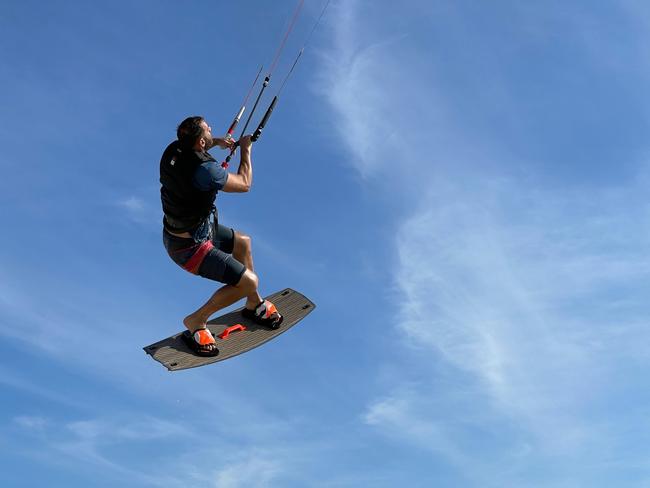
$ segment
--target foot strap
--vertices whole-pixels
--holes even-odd
[[[197,354],[201,356],[211,357],[218,355],[219,352],[216,346],[216,342],[210,331],[206,328],[196,330],[193,334],[188,330],[183,333],[183,338],[188,346]]]
[[[202,346],[213,344],[217,343],[216,342],[210,331],[206,328],[207,329],[200,329],[196,330],[193,334],[193,338],[196,343]]]
[[[262,319],[268,319],[275,313],[279,314],[275,305],[271,302],[265,299],[255,310],[256,316]]]
[[[283,320],[283,316],[278,311],[275,305],[271,302],[267,300],[263,300],[254,310],[244,308],[242,312],[245,317],[253,319],[256,323],[275,329],[279,328]]]

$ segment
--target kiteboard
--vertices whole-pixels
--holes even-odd
[[[243,307],[209,321],[208,326],[216,340],[219,354],[213,357],[203,357],[196,354],[191,350],[183,339],[183,332],[179,333],[143,348],[146,353],[164,366],[170,371],[174,371],[198,367],[228,359],[251,350],[265,343],[290,329],[310,313],[315,307],[314,303],[297,291],[288,288],[271,295],[266,298],[275,304],[279,313],[285,318],[278,330],[273,330],[257,324],[250,319],[244,317],[241,312]]]

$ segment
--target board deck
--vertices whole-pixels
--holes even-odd
[[[173,371],[197,367],[225,360],[251,350],[287,331],[311,312],[315,307],[314,303],[297,291],[288,288],[265,298],[276,304],[279,313],[284,317],[282,325],[276,330],[271,330],[256,324],[251,320],[244,317],[241,313],[243,307],[209,321],[207,326],[215,337],[219,351],[218,355],[214,357],[202,357],[197,355],[186,345],[181,332],[143,348],[146,353],[166,367],[169,371]],[[241,323],[247,330],[238,330],[230,333],[227,338],[221,339],[217,337],[227,328]]]

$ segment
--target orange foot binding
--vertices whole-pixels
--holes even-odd
[[[274,330],[279,328],[283,320],[283,316],[279,314],[275,305],[271,301],[265,300],[254,309],[243,308],[242,315],[247,318],[254,320],[256,323]]]
[[[206,328],[196,330],[193,334],[189,331],[185,331],[182,336],[187,345],[199,356],[208,357],[213,357],[218,355],[219,351],[216,346],[216,342],[210,331]]]

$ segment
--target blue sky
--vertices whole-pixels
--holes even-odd
[[[167,257],[161,244],[158,162],[179,121],[192,114],[204,114],[216,133],[225,132],[261,62],[269,64],[296,2],[95,2],[9,0],[0,4],[1,210],[4,237],[0,249],[0,468],[3,486],[98,487],[359,487],[427,486],[508,487],[646,486],[650,483],[648,403],[650,257],[649,154],[650,8],[643,2],[518,2],[333,0],[253,154],[254,188],[246,195],[219,195],[221,221],[251,235],[262,294],[293,286],[319,305],[304,323],[264,347],[217,365],[171,374],[147,357],[140,347],[181,330],[181,319],[209,296],[215,285],[182,272]],[[268,92],[271,97],[304,41],[324,3],[306,0],[302,17],[290,39]]]

